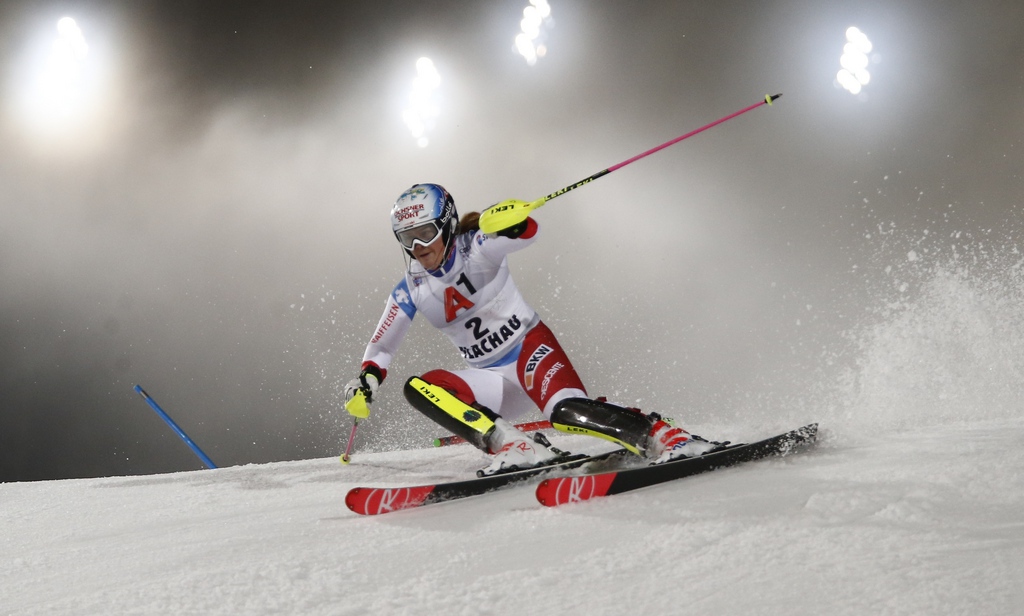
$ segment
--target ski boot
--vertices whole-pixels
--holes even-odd
[[[728,441],[724,442],[709,441],[699,436],[691,434],[681,428],[675,427],[662,420],[657,413],[651,413],[648,417],[654,420],[648,438],[647,457],[653,460],[652,464],[658,464],[682,458],[694,457],[723,449],[728,445]]]
[[[552,411],[551,420],[553,427],[564,432],[594,436],[618,443],[633,453],[659,463],[684,457],[691,457],[723,448],[727,443],[712,442],[670,425],[656,413],[644,414],[639,409],[624,407],[609,403],[604,399],[568,398],[557,403]]]
[[[477,471],[477,475],[481,477],[529,469],[550,464],[568,456],[565,452],[551,446],[546,437],[539,433],[531,440],[522,432],[500,417],[496,422],[496,430],[489,437],[491,448],[495,453],[494,458],[488,466]]]

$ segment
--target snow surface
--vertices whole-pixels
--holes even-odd
[[[554,509],[538,506],[531,488],[520,487],[462,501],[373,517],[359,517],[342,503],[346,490],[357,485],[403,485],[467,475],[484,460],[469,446],[358,455],[349,467],[333,458],[151,476],[1,484],[0,614],[412,614],[443,612],[452,614],[679,613],[733,614],[1018,614],[1024,598],[1024,487],[1023,421],[1004,420],[906,431],[868,439],[840,439],[825,426],[822,441],[814,450],[785,458],[757,462],[627,494]],[[555,435],[552,441],[579,450],[606,448],[599,440]]]
[[[1024,264],[1014,244],[1003,260],[986,248],[938,262],[933,251],[883,280],[896,295],[848,335],[850,350],[822,354],[824,371],[808,395],[788,401],[757,401],[755,412],[722,415],[727,424],[686,426],[710,438],[748,441],[819,420],[822,430],[817,448],[786,458],[760,461],[596,501],[550,509],[541,507],[528,487],[376,517],[358,517],[344,506],[346,490],[358,485],[395,486],[467,477],[486,460],[470,446],[355,454],[352,465],[342,466],[335,458],[148,476],[0,484],[0,614],[625,614],[1024,614],[1024,324]],[[597,439],[554,435],[554,444],[580,453],[610,447]]]

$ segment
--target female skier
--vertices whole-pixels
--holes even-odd
[[[698,455],[720,446],[665,423],[659,416],[589,398],[578,374],[552,332],[523,298],[509,274],[506,256],[535,242],[540,227],[532,218],[490,236],[479,231],[479,213],[473,212],[459,220],[452,196],[438,184],[416,184],[401,194],[391,212],[392,230],[407,255],[407,272],[389,296],[383,315],[364,353],[360,375],[345,387],[346,402],[361,391],[371,403],[417,312],[450,338],[469,368],[455,371],[433,370],[407,381],[403,393],[412,406],[437,423],[495,457],[481,472],[486,475],[549,464],[563,454],[549,447],[544,439],[531,440],[509,422],[535,405],[557,430],[586,434],[617,442],[632,452],[659,461]]]

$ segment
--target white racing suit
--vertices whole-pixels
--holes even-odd
[[[423,375],[423,380],[443,387],[467,404],[477,403],[512,421],[535,405],[549,418],[555,404],[562,399],[587,396],[581,380],[553,334],[524,300],[508,272],[507,255],[530,245],[536,240],[539,228],[534,219],[528,219],[525,231],[516,238],[483,234],[480,230],[455,237],[455,246],[446,263],[438,271],[426,271],[414,259],[409,270],[390,295],[383,314],[364,354],[362,367],[375,366],[384,376],[417,313],[421,314],[435,327],[448,336],[462,356],[469,368],[455,371],[433,370]]]

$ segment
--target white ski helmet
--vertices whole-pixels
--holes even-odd
[[[448,256],[458,224],[458,217],[453,198],[441,185],[429,184],[415,184],[400,195],[391,211],[391,221],[394,234],[404,249],[411,255],[416,242],[423,245],[431,244],[439,234],[443,237],[446,258]]]

